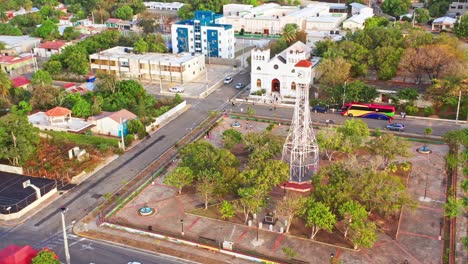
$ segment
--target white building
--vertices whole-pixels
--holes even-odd
[[[365,21],[369,18],[373,17],[374,16],[373,9],[365,5],[364,5],[357,3],[351,3],[350,5],[352,9],[351,8],[351,13],[352,17],[343,22],[343,28],[352,30],[363,29],[365,26]]]
[[[311,58],[311,49],[305,44],[299,41],[295,43],[274,57],[270,59],[270,50],[253,49],[251,52],[251,93],[264,90],[268,96],[274,100],[280,100],[285,97],[296,97],[296,89],[298,82],[303,83],[305,79],[309,85],[312,84],[315,76],[315,67],[321,58],[315,57]],[[304,72],[303,67],[310,68],[310,71]]]
[[[43,43],[41,43],[38,48],[34,48],[34,54],[39,57],[50,57],[55,54],[59,55],[63,49],[71,43],[69,43],[65,41],[48,41]]]
[[[193,19],[181,21],[173,24],[171,28],[173,54],[176,54],[181,52],[202,53],[210,57],[217,57],[233,59],[235,55],[235,50],[234,46],[235,42],[234,33],[232,25],[226,24],[223,16],[209,11],[196,11]]]
[[[446,30],[450,30],[454,27],[456,20],[456,19],[449,17],[442,17],[435,19],[432,23],[432,30],[435,31]]]
[[[23,53],[27,53],[31,52],[33,48],[37,47],[40,43],[41,42],[41,38],[36,38],[25,35],[26,36],[12,36],[0,35],[0,42],[4,43],[5,45],[5,49],[1,50],[1,54],[11,56],[17,55]]]
[[[294,23],[298,25],[300,30],[327,30],[336,29],[346,18],[347,10],[345,4],[314,3],[303,8],[296,6],[282,6],[273,3],[270,3],[255,7],[249,5],[229,4],[224,6],[223,13],[226,18],[226,23],[232,24],[235,32],[239,32],[243,29],[245,33],[260,34],[270,35],[271,34],[280,34],[286,24]]]
[[[128,121],[130,121],[137,118],[137,116],[131,112],[125,109],[114,112],[101,112],[99,115],[88,118],[88,120],[95,126],[91,129],[94,133],[111,136],[120,137],[123,129],[124,135],[128,135],[128,131],[127,127]]]
[[[181,53],[176,55],[164,53],[155,53],[135,54],[132,48],[122,47],[118,46],[101,52],[90,55],[91,69],[97,72],[109,73],[114,75],[119,78],[129,78],[149,80],[153,81],[166,80],[172,82],[179,82],[181,83],[188,82],[206,73],[205,62],[205,56],[201,54]]]
[[[184,6],[184,3],[176,2],[144,2],[145,7],[149,10],[152,11],[173,11],[177,12],[180,8]]]
[[[447,12],[449,15],[462,16],[467,13],[468,13],[468,1],[466,0],[459,0],[459,1],[451,3]]]

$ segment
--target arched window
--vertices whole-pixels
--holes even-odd
[[[258,65],[257,70],[259,70],[260,72],[261,69]]]
[[[293,82],[291,84],[291,90],[294,91],[296,90],[296,84],[297,83]]]
[[[261,80],[259,79],[257,79],[256,83],[257,87],[261,87]]]

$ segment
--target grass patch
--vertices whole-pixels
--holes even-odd
[[[222,220],[221,219],[219,211],[219,206],[217,205],[213,206],[209,206],[208,209],[201,208],[195,209],[189,212],[188,213],[214,219]]]
[[[89,145],[93,146],[97,148],[110,147],[118,148],[118,144],[119,140],[118,139],[93,136],[82,134],[77,134],[55,131],[42,131],[48,134],[54,138],[58,140],[70,141],[78,145]]]

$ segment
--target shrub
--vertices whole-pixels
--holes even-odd
[[[418,112],[418,108],[415,106],[411,105],[407,105],[405,108],[405,112],[409,115],[414,115]]]
[[[424,109],[424,115],[427,116],[433,115],[435,112],[435,111],[434,107],[430,106],[425,108]]]
[[[130,134],[129,133],[126,137],[125,135],[124,142],[126,147],[130,146],[133,142],[135,138],[134,139],[134,135]]]
[[[375,128],[374,131],[374,136],[378,137],[382,136],[382,133],[380,128]]]
[[[274,123],[270,123],[266,128],[267,131],[272,131],[273,127],[274,129],[275,124]]]
[[[223,201],[220,206],[220,211],[222,220],[223,219],[227,219],[233,217],[235,214],[235,210],[233,205],[227,201]]]

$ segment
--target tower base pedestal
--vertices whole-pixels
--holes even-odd
[[[312,188],[311,181],[300,182],[288,181],[279,186],[281,186],[282,189],[299,192],[308,192],[312,190]]]

